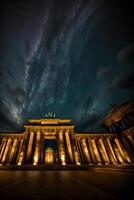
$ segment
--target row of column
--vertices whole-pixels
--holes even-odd
[[[32,132],[27,132],[22,140],[11,138],[3,138],[0,147],[0,164],[12,164],[14,163],[18,165],[34,163],[32,164],[35,165],[42,163],[41,159],[42,160],[46,160],[41,156],[45,156],[44,153],[43,144],[45,141],[45,137],[43,137],[43,133],[39,131],[35,132],[31,131]],[[75,148],[72,149],[71,139],[70,138],[69,131],[63,132],[61,129],[56,135],[56,141],[58,145],[58,159],[60,164],[64,165],[68,163],[68,161],[66,153],[68,153],[69,159],[71,163],[74,163],[74,159],[78,161],[78,156],[76,152],[77,151],[74,151]],[[73,153],[75,153],[75,158],[73,154]]]
[[[36,165],[39,162],[41,146],[41,132],[38,131],[36,134],[34,132],[26,133],[23,139],[5,138],[3,138],[0,147],[0,164],[16,164],[20,165],[24,163],[29,163],[31,162],[32,154],[33,156],[32,162]],[[35,143],[34,152],[33,151],[33,143],[34,143],[35,141]],[[34,141],[34,137],[35,139],[36,140]],[[36,136],[36,139],[35,137]]]
[[[82,139],[78,139],[76,142],[78,146],[79,152],[81,158],[81,162],[84,163],[91,163],[96,164],[94,163],[100,164],[104,164],[102,163],[108,164],[113,163],[111,164],[122,163],[130,163],[134,161],[134,159],[132,153],[126,144],[126,143],[128,144],[125,138],[122,138],[122,140],[118,138],[111,139],[107,138],[104,141],[102,138],[94,139],[84,138],[80,138]]]
[[[18,158],[17,153],[18,155],[19,149],[20,145],[21,147],[22,140],[9,138],[3,138],[1,143],[0,150],[0,164],[11,164],[15,162],[15,160],[19,159]]]
[[[95,139],[91,139],[88,137],[81,137],[79,140],[76,136],[76,140],[74,140],[74,134],[68,130],[61,130],[56,133],[56,141],[58,145],[58,157],[59,163],[63,165],[70,164],[76,164],[78,165],[86,163],[94,163],[92,164],[99,163],[97,164],[106,163],[106,164],[111,163],[115,164],[118,163],[129,163],[134,162],[134,159],[132,149],[130,145],[134,147],[134,141],[131,135],[125,136],[127,137],[109,139],[108,136],[105,140],[101,138]],[[0,147],[0,164],[19,164],[17,165],[32,163],[35,165],[42,163],[42,154],[44,157],[43,147],[44,139],[43,134],[39,131],[35,132],[31,131],[31,132],[25,134],[23,139],[12,138],[11,137],[7,138],[3,138]]]

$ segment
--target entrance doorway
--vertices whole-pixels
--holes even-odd
[[[54,164],[58,163],[58,152],[57,143],[55,139],[45,139],[43,147],[44,151],[44,163],[47,164]]]
[[[54,164],[55,162],[54,150],[51,148],[47,148],[45,151],[45,164]]]

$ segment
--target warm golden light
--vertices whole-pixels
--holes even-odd
[[[101,165],[101,163],[98,163],[98,165]]]
[[[45,150],[45,164],[53,164],[54,162],[54,150],[51,148],[49,148]]]
[[[74,152],[75,160],[75,161],[77,165],[81,165],[79,158],[78,152],[76,151]]]
[[[33,163],[33,165],[37,165],[37,163]]]
[[[63,161],[62,165],[66,165],[65,161],[64,163]]]
[[[23,152],[21,152],[19,156],[18,165],[21,165],[23,160],[24,154],[23,156]]]
[[[34,163],[37,163],[38,161],[38,156],[36,156],[38,155],[34,156]]]
[[[32,165],[34,169],[39,165],[43,164],[47,165],[51,164],[50,168],[55,164],[54,168],[58,165],[66,165],[65,168],[69,165],[75,166],[78,165],[85,166],[90,168],[92,167],[88,165],[94,165],[109,167],[108,165],[113,166],[110,164],[117,165],[128,165],[134,163],[134,159],[132,153],[132,148],[134,144],[133,132],[129,131],[118,134],[118,131],[114,134],[110,132],[95,133],[91,133],[75,132],[75,127],[71,122],[71,120],[65,119],[66,120],[54,119],[31,119],[24,127],[24,132],[18,133],[4,133],[0,135],[0,165],[3,170],[3,166],[12,165],[17,165],[15,166],[24,165]],[[47,148],[48,146],[47,141],[53,140],[54,144],[52,144],[51,148]]]
[[[65,156],[64,152],[61,152],[61,159],[62,165],[63,165],[67,164],[65,162]]]
[[[32,149],[34,137],[34,132],[30,132],[29,138],[28,147],[27,151],[26,160],[29,161],[31,157]]]
[[[41,133],[42,132],[38,131],[36,133],[36,141],[35,148],[34,157],[34,161],[35,165],[37,165],[39,161],[40,157],[40,147],[41,137]]]
[[[21,161],[20,163],[19,161],[17,165],[21,165]]]
[[[81,165],[80,162],[75,163],[78,165]]]
[[[2,163],[5,163],[6,159],[9,149],[9,148],[11,144],[11,140],[12,142],[11,138],[9,138],[6,145],[4,153],[2,159]]]

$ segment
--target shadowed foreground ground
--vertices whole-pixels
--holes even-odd
[[[67,200],[75,200],[73,199],[82,200],[104,200],[125,199],[134,199],[131,196],[133,193],[132,185],[134,185],[134,172],[128,172],[126,173],[121,171],[115,172],[117,171],[104,171],[100,170],[94,171],[90,170],[76,171],[20,171],[4,171],[0,170],[0,200],[9,199],[14,199],[22,200],[20,199],[29,200],[36,200],[40,199],[55,200],[55,199],[62,200],[62,199]]]

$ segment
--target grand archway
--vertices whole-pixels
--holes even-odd
[[[58,148],[57,144],[56,139],[46,138],[48,139],[45,139],[43,144],[44,164],[48,165],[49,164],[57,164],[59,159],[58,158]]]

